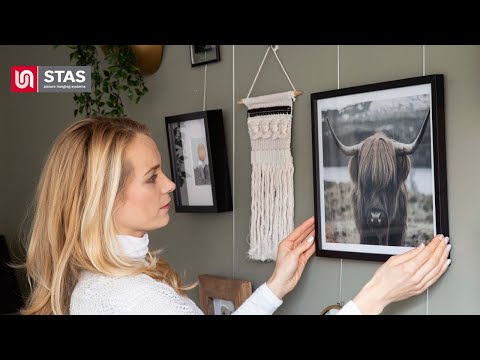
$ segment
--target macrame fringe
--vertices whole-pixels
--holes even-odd
[[[252,172],[251,191],[252,202],[251,210],[250,248],[248,254],[250,259],[263,261],[276,259],[277,253],[278,243],[290,233],[293,231],[294,196],[293,191],[293,177],[294,169],[293,164],[258,164],[253,166]]]

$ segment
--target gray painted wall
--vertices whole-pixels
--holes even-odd
[[[235,203],[235,211],[221,214],[177,214],[172,209],[170,226],[150,234],[152,247],[165,249],[164,255],[178,271],[185,271],[188,279],[193,280],[202,272],[252,280],[255,288],[268,278],[274,267],[273,263],[254,262],[246,260],[250,199],[250,146],[246,123],[246,108],[235,102],[246,95],[264,54],[265,46],[238,46],[222,45],[220,62],[207,67],[206,109],[223,109],[229,160]],[[426,74],[444,73],[445,83],[449,212],[453,263],[447,274],[429,290],[429,314],[467,313],[480,314],[480,286],[476,280],[480,271],[477,255],[480,251],[477,235],[480,229],[479,215],[480,192],[476,188],[480,180],[480,168],[470,166],[478,162],[471,146],[480,141],[479,103],[480,89],[480,46],[426,46]],[[69,94],[13,94],[6,90],[0,93],[0,104],[3,108],[0,126],[1,150],[5,164],[0,177],[0,200],[9,207],[0,209],[0,232],[5,232],[9,239],[16,239],[21,219],[29,202],[50,144],[60,131],[73,121],[73,99]],[[305,93],[295,101],[292,142],[295,171],[295,224],[299,224],[314,212],[310,111],[310,93],[337,88],[337,46],[290,46],[282,45],[279,54],[295,86]],[[148,124],[163,156],[163,170],[170,175],[164,120],[165,116],[203,110],[204,67],[190,68],[188,46],[165,46],[163,62],[158,72],[146,79],[150,92],[136,105],[127,105],[128,115]],[[340,87],[358,85],[422,75],[422,46],[340,46]],[[317,314],[326,306],[338,301],[340,259],[312,258],[299,285],[276,313],[283,314]],[[47,46],[0,46],[0,87],[9,90],[10,66],[23,64],[42,65],[66,65],[69,52]],[[379,267],[379,263],[343,260],[342,292],[344,301],[352,298]],[[269,55],[253,91],[252,96],[288,90],[289,85],[274,57]],[[389,314],[424,314],[426,310],[426,294],[394,305],[385,310]],[[198,301],[198,290],[193,290],[191,297]]]

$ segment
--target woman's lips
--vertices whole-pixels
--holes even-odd
[[[167,210],[170,208],[170,204],[169,203],[167,204],[160,209]]]

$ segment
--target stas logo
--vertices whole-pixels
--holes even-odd
[[[38,66],[13,66],[11,69],[11,88],[12,92],[37,92],[38,87],[37,74]]]
[[[91,92],[91,66],[13,66],[11,69],[11,86],[12,92]]]

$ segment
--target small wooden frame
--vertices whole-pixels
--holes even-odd
[[[215,315],[214,308],[214,299],[220,299],[233,302],[235,311],[252,293],[252,285],[250,281],[230,278],[212,275],[208,275],[204,274],[199,276],[200,307],[205,315]]]

